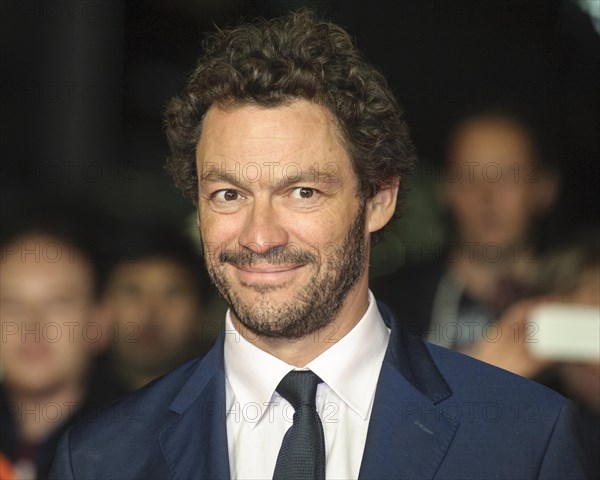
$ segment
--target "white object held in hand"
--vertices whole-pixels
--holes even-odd
[[[532,311],[529,321],[537,326],[536,333],[528,343],[532,354],[538,357],[557,361],[578,362],[600,362],[600,308],[573,304],[559,304],[547,303],[537,307]]]

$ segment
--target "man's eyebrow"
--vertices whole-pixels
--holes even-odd
[[[314,170],[311,166],[307,171],[298,172],[294,174],[285,175],[275,182],[275,187],[278,188],[288,185],[294,184],[311,183],[334,183],[337,177],[334,172],[322,172],[318,170]]]
[[[330,171],[322,171],[315,169],[311,166],[304,171],[300,171],[290,168],[285,171],[283,176],[273,181],[273,187],[278,188],[288,185],[302,183],[335,183],[337,178],[337,169]],[[200,183],[229,183],[240,186],[244,183],[241,173],[235,173],[218,169],[208,169],[201,173],[199,180]],[[265,168],[261,173],[269,178],[274,173]],[[252,177],[254,181],[247,183],[256,183],[256,177]]]
[[[216,170],[210,169],[202,172],[200,176],[199,181],[205,183],[216,183],[221,182],[239,184],[238,174],[233,175],[229,172],[218,169]]]

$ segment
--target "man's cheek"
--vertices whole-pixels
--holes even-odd
[[[218,257],[221,250],[219,244],[216,242],[212,242],[208,241],[203,243],[205,262],[206,260],[207,265],[212,266],[216,265],[218,261]]]

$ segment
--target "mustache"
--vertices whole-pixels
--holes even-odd
[[[290,265],[313,264],[317,264],[317,258],[315,254],[307,250],[301,250],[296,247],[291,248],[289,247],[280,246],[271,248],[263,253],[258,253],[248,248],[243,247],[238,251],[225,250],[219,253],[218,259],[220,263],[229,263],[238,266],[250,266],[262,263],[267,263],[273,265]]]

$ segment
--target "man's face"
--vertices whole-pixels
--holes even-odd
[[[197,163],[199,175],[199,224],[209,273],[238,320],[254,333],[274,338],[299,338],[322,328],[334,319],[349,291],[366,272],[369,240],[364,228],[369,215],[357,194],[357,181],[348,155],[339,138],[331,115],[327,109],[307,101],[298,101],[289,105],[267,108],[251,105],[239,106],[225,110],[214,106],[207,112],[197,150]]]
[[[525,132],[516,125],[500,118],[471,121],[458,131],[450,148],[449,159],[444,177],[447,181],[445,185],[446,200],[456,223],[461,241],[476,242],[481,245],[493,244],[503,247],[524,239],[531,221],[539,208],[539,191],[542,186],[542,175],[533,159],[532,146]]]
[[[89,365],[94,345],[102,341],[101,335],[107,335],[98,323],[92,321],[95,310],[93,299],[93,274],[89,265],[71,246],[64,244],[59,240],[42,236],[28,236],[11,243],[2,253],[2,267],[0,271],[0,318],[2,334],[1,362],[4,382],[13,390],[30,395],[43,395],[58,388],[81,381]]]
[[[127,263],[123,263],[116,267],[109,280],[105,301],[108,313],[118,332],[114,342],[114,348],[119,361],[129,368],[153,373],[157,370],[172,368],[188,353],[195,328],[199,328],[200,311],[198,297],[193,280],[186,268],[168,259],[156,258]]]

